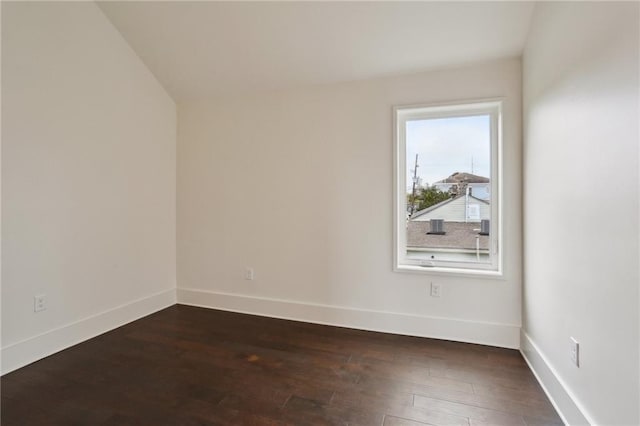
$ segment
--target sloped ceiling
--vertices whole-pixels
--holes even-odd
[[[533,8],[529,2],[193,2],[98,2],[102,10],[177,102],[239,93],[354,80],[454,66],[505,57],[519,56],[523,49]]]

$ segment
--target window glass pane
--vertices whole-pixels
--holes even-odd
[[[491,116],[487,115],[407,120],[405,129],[406,145],[406,259],[426,261],[453,261],[490,263],[491,173]]]

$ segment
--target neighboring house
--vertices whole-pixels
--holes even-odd
[[[451,192],[455,194],[462,193],[468,187],[470,190],[470,194],[477,198],[484,200],[490,200],[490,179],[485,177],[463,172],[456,172],[445,179],[435,182],[432,186],[443,192]]]
[[[490,218],[490,206],[489,202],[472,195],[467,196],[462,194],[425,209],[415,212],[411,218],[411,221],[428,221],[432,219],[443,219],[447,222],[480,222],[481,220]]]
[[[407,253],[413,257],[421,259],[458,260],[488,260],[489,238],[488,232],[482,232],[481,222],[486,220],[485,227],[489,226],[490,210],[490,204],[486,201],[470,195],[462,194],[415,213],[407,222]],[[486,227],[483,231],[489,231]]]

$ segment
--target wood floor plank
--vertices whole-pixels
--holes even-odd
[[[347,362],[347,368],[363,376],[371,376],[385,378],[391,378],[424,385],[428,385],[473,393],[473,388],[471,382],[445,377],[441,377],[433,376],[430,369],[410,364],[402,364],[395,362],[391,362],[371,360],[359,360]]]
[[[492,424],[498,426],[526,426],[522,416],[470,405],[416,395],[414,398],[414,406],[429,409],[439,412],[455,415],[461,415],[469,418],[471,425],[480,424]]]
[[[523,426],[562,425],[561,420],[517,351],[469,344],[356,330],[175,305],[10,373],[0,378],[2,425],[234,425],[373,425],[400,426],[440,425],[496,425]]]
[[[383,392],[379,390],[361,389],[357,391],[345,392],[336,392],[330,403],[332,407],[340,407],[350,409],[356,409],[359,407],[366,407],[371,412],[383,415],[390,410],[399,409],[413,406],[413,395],[405,393],[393,392]]]
[[[424,426],[429,424],[401,418],[392,416],[386,416],[383,422],[383,426]]]
[[[525,402],[532,400],[543,401],[548,403],[549,401],[541,387],[537,384],[534,386],[528,386],[520,388],[514,388],[511,386],[505,386],[495,383],[491,384],[486,382],[482,383],[476,383],[478,382],[472,384],[474,393],[478,395],[489,396],[502,397],[516,401]]]
[[[555,419],[557,415],[554,408],[548,401],[530,400],[525,402],[506,398],[504,397],[486,396],[453,391],[446,391],[436,388],[425,388],[416,391],[416,397],[424,397],[469,405],[475,407],[489,409],[524,416],[537,416],[541,418]]]
[[[346,407],[335,405],[326,404],[321,402],[295,396],[293,396],[287,403],[285,407],[287,414],[287,418],[291,418],[295,419],[296,424],[337,424],[381,425],[384,415],[377,410],[371,410],[364,406],[356,406]]]
[[[431,424],[437,426],[469,426],[470,424],[468,417],[461,415],[453,414],[446,412],[443,410],[436,410],[426,407],[420,407],[414,406],[412,407],[408,407],[396,408],[387,410],[387,416],[397,417],[422,423]]]

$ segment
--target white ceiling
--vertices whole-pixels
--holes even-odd
[[[361,79],[453,66],[474,62],[520,55],[524,45],[533,8],[529,2],[224,2],[99,2],[100,7],[176,101],[218,96],[250,91],[266,90]]]

